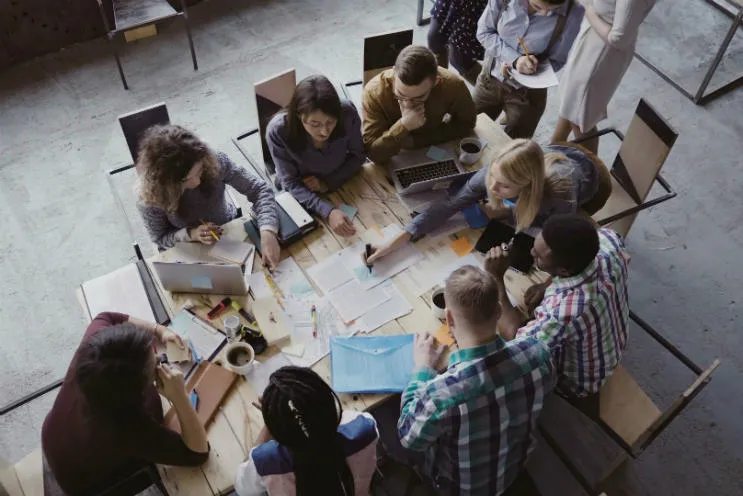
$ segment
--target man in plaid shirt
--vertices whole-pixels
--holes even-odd
[[[505,339],[532,335],[547,344],[552,352],[559,376],[558,390],[569,398],[582,398],[596,393],[616,368],[627,345],[627,332],[629,312],[627,286],[629,258],[622,239],[617,233],[609,229],[597,229],[590,219],[577,214],[551,216],[535,240],[532,253],[538,267],[553,276],[550,282],[530,288],[525,295],[526,304],[538,304],[532,321],[521,327],[522,318],[505,297],[500,299],[503,315],[499,325]],[[502,287],[508,251],[496,246],[488,255],[491,259],[499,259],[499,264],[491,264],[492,272]],[[588,407],[595,413],[597,402]]]
[[[531,481],[523,470],[527,457],[534,447],[536,423],[546,395],[553,389],[554,369],[548,348],[539,340],[529,336],[506,343],[496,332],[499,313],[497,281],[489,274],[472,266],[464,266],[450,274],[445,286],[446,321],[459,349],[450,355],[448,369],[439,375],[434,369],[444,349],[428,334],[415,335],[414,359],[416,366],[411,380],[402,396],[402,412],[397,426],[402,445],[412,450],[425,452],[425,472],[443,494],[479,495],[501,495],[507,490],[516,494]]]

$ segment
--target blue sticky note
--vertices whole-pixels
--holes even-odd
[[[212,281],[209,276],[193,276],[191,279],[191,285],[193,289],[200,289],[209,290],[213,289]]]
[[[413,356],[413,334],[404,335],[363,337],[359,336],[346,337],[332,336],[330,340],[330,347],[332,386],[337,393],[391,393],[403,391],[407,385],[414,367]]]
[[[350,218],[348,219],[353,219],[356,215],[358,211],[358,208],[344,204],[340,204],[338,208],[347,216]]]
[[[441,148],[435,146],[431,146],[428,150],[426,154],[431,159],[436,161],[440,161],[446,159],[448,155],[447,151]]]

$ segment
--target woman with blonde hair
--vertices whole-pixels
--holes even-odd
[[[605,203],[611,192],[611,183],[608,171],[599,158],[579,146],[564,144],[541,147],[534,141],[525,139],[515,139],[499,150],[489,166],[479,170],[457,191],[451,194],[447,202],[436,203],[408,223],[401,234],[384,245],[372,248],[373,253],[367,260],[372,263],[409,241],[417,239],[441,225],[457,212],[478,202],[489,199],[489,217],[512,223],[518,231],[538,229],[552,214],[573,213],[580,209],[591,215],[598,211]]]
[[[227,198],[226,185],[230,186],[247,197],[252,204],[261,230],[261,240],[264,263],[273,268],[278,262],[280,254],[277,236],[279,223],[277,206],[272,190],[267,183],[235,164],[223,153],[216,153],[193,133],[178,125],[160,125],[149,128],[141,142],[136,167],[139,178],[139,197],[137,205],[151,239],[161,249],[171,248],[177,242],[198,242],[211,245],[222,232],[220,225],[236,218],[236,206]]]

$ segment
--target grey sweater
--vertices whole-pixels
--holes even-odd
[[[225,189],[227,184],[246,196],[253,206],[260,228],[277,232],[279,224],[278,210],[273,191],[266,182],[238,166],[223,153],[218,153],[217,158],[220,171],[220,179],[216,186],[207,192],[199,188],[187,190],[183,193],[177,211],[169,214],[165,209],[155,206],[149,206],[140,201],[137,205],[149,235],[153,242],[161,249],[173,247],[177,241],[189,241],[187,229],[198,226],[201,220],[221,225],[237,217],[236,207],[227,196]]]
[[[592,160],[583,152],[573,147],[555,146],[543,146],[544,153],[555,152],[564,154],[569,160],[557,163],[552,166],[553,173],[563,176],[569,176],[572,181],[572,188],[567,199],[546,197],[542,199],[539,210],[535,219],[530,227],[541,228],[542,224],[552,215],[576,212],[578,208],[592,198],[598,189],[599,181],[598,170]],[[448,220],[451,216],[465,208],[487,198],[487,189],[486,182],[488,167],[483,167],[468,180],[459,190],[451,195],[448,201],[432,205],[429,209],[415,217],[404,229],[415,239],[421,237]]]

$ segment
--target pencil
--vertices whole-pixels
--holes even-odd
[[[525,56],[530,57],[530,54],[527,48],[526,47],[522,37],[518,37],[519,42],[521,47],[524,52]]]
[[[264,266],[262,269],[266,278],[267,283],[283,298],[285,296],[282,290],[278,286],[268,271]]]
[[[210,234],[214,237],[215,240],[219,241],[220,238],[218,237],[214,231],[210,228],[209,229]],[[202,224],[203,225],[208,227],[208,224],[202,219],[200,219],[200,220]]]
[[[278,288],[264,269],[264,276],[268,285],[274,296],[277,302],[282,309],[282,310],[286,310],[277,291]]]

